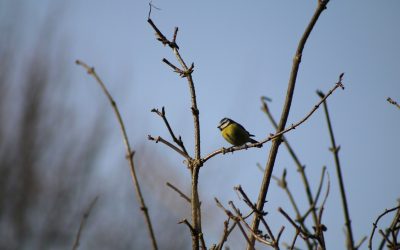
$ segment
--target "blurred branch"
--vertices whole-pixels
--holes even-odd
[[[80,240],[80,239],[84,225],[85,225],[88,218],[99,197],[97,195],[90,204],[86,211],[84,213],[81,220],[80,224],[75,240],[72,250],[76,250],[79,248]]]
[[[218,207],[222,209],[228,217],[229,218],[230,218],[234,221],[235,221],[239,228],[242,234],[248,243],[250,243],[249,239],[246,232],[245,231],[242,226],[240,222],[241,222],[240,218],[239,218],[236,216],[229,210],[224,207],[217,198],[214,198],[215,201]],[[252,250],[254,249],[253,247]]]
[[[247,144],[240,146],[236,146],[228,148],[222,148],[215,151],[209,154],[202,159],[203,163],[210,159],[211,158],[219,154],[223,154],[233,152],[250,148],[255,147],[259,147],[267,142],[271,141],[272,140],[273,142],[277,140],[280,141],[282,135],[290,131],[295,129],[300,125],[310,118],[311,116],[319,107],[336,89],[340,87],[340,88],[344,89],[344,86],[341,81],[342,79],[343,73],[342,73],[339,80],[331,90],[329,91],[324,100],[320,100],[303,119],[296,123],[289,126],[289,127],[285,128],[274,134],[270,134],[267,138],[257,143]]]
[[[171,189],[175,191],[183,198],[188,202],[191,203],[191,201],[189,197],[187,196],[181,191],[170,183],[168,182],[167,181],[166,185],[171,188]]]
[[[365,236],[359,241],[359,243],[355,245],[355,249],[359,249],[361,246],[368,238],[369,237]]]
[[[400,109],[400,105],[394,100],[389,97],[388,96],[387,100],[389,103],[394,105],[395,106]]]
[[[355,249],[355,245],[352,231],[350,215],[346,196],[344,184],[339,157],[340,146],[336,146],[335,138],[334,137],[333,130],[326,101],[324,101],[323,104],[325,114],[329,132],[332,147],[330,149],[334,156],[335,164],[339,183],[340,193],[341,194],[343,210],[345,218],[345,225],[347,229],[347,249]],[[322,91],[317,91],[317,94],[322,98],[326,97]]]
[[[315,206],[318,201],[322,188],[324,181],[325,174],[326,172],[326,168],[327,170],[326,166],[323,166],[321,173],[320,182],[318,187],[317,192],[315,197],[313,206],[315,207]]]
[[[285,168],[282,174],[282,176],[283,177],[279,178],[275,176],[272,176],[273,179],[276,180],[278,186],[284,190],[289,198],[290,202],[292,205],[296,214],[296,220],[300,220],[301,219],[301,215],[296,202],[288,186],[286,179],[287,172]],[[300,222],[303,224],[301,221]]]
[[[224,220],[224,230],[219,243],[211,248],[211,250],[222,250],[224,243],[227,241],[228,237],[235,227],[236,227],[237,223],[236,220],[229,228],[229,224],[230,218],[229,216],[228,218],[225,222]]]
[[[393,212],[397,210],[398,210],[400,214],[400,206],[396,206],[396,207],[389,209],[385,209],[385,211],[379,215],[373,224],[373,227],[369,240],[368,248],[371,249],[372,249],[372,242],[375,231],[377,227],[377,225],[380,219],[387,214]],[[398,227],[397,230],[399,230]],[[396,215],[395,218],[397,217]]]
[[[325,225],[323,224],[322,223],[322,219],[323,213],[327,199],[329,195],[330,191],[330,179],[329,172],[327,172],[327,188],[324,199],[320,208],[319,211],[318,217],[318,221],[317,226],[313,229],[316,231],[316,235],[320,244],[323,249],[326,249],[324,235],[324,233],[327,229]]]
[[[134,151],[132,151],[128,138],[123,120],[116,103],[109,92],[105,85],[101,79],[95,71],[94,67],[90,67],[85,63],[76,59],[76,64],[81,66],[86,69],[88,74],[93,76],[103,91],[110,103],[120,126],[121,131],[126,150],[128,162],[129,162],[131,175],[135,188],[137,198],[140,204],[140,209],[143,211],[152,244],[153,249],[158,249],[156,240],[148,210],[143,197],[137,176],[135,168],[133,159],[134,155]]]

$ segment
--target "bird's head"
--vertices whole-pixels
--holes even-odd
[[[223,118],[220,122],[218,127],[221,131],[225,128],[230,124],[232,123],[232,120],[228,118]]]

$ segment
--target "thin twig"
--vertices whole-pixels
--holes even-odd
[[[193,227],[187,219],[186,218],[178,222],[178,224],[185,224],[189,229],[192,235],[196,234],[195,233],[195,231]]]
[[[372,249],[372,240],[379,221],[382,217],[391,212],[395,211],[399,209],[400,211],[400,206],[396,206],[396,207],[389,209],[385,209],[385,211],[379,215],[373,224],[373,227],[369,240],[368,248],[371,249]]]
[[[359,243],[355,245],[355,249],[359,249],[361,246],[368,238],[367,236],[364,236],[360,241]]]
[[[314,200],[315,204],[317,204],[322,188],[324,181],[325,174],[326,172],[326,168],[327,170],[326,166],[323,166],[321,174],[321,176],[319,184],[316,195]],[[315,205],[314,206],[315,208]]]
[[[395,244],[398,244],[397,239],[400,229],[400,209],[398,209],[397,213],[395,215],[389,228],[388,227],[388,231],[392,233],[393,240]]]
[[[278,246],[277,250],[278,248],[279,250],[279,242],[285,228],[285,226],[282,226],[279,232],[278,231],[278,235],[276,239],[276,246]]]
[[[276,243],[276,241],[271,229],[265,220],[264,215],[265,217],[266,213],[262,211],[258,211],[255,203],[254,205],[249,198],[240,185],[233,188],[236,190],[240,193],[243,198],[245,202],[260,219],[267,230],[267,231],[270,236],[273,243]]]
[[[244,219],[241,213],[238,208],[237,209],[231,200],[229,203],[231,207],[232,207],[236,214],[236,218],[238,218],[240,222],[242,222],[246,227],[252,236],[256,238],[255,239],[262,243],[275,248],[275,249],[279,249],[279,248],[276,243],[275,239],[271,231],[269,229],[268,235],[261,235],[261,233],[257,233],[253,231],[252,230],[250,226]],[[271,238],[271,241],[267,240],[267,238]]]
[[[324,233],[327,229],[325,225],[323,224],[322,223],[322,217],[325,205],[330,192],[330,179],[329,172],[327,172],[327,188],[324,199],[322,203],[321,207],[319,211],[318,218],[318,222],[316,227],[315,228],[317,238],[319,243],[321,247],[321,249],[326,249],[325,241],[324,237]]]
[[[126,150],[128,162],[129,162],[131,176],[135,187],[136,195],[140,205],[140,209],[143,211],[152,244],[153,249],[158,249],[156,240],[148,210],[143,197],[137,176],[133,159],[134,155],[130,145],[124,123],[122,117],[120,113],[117,105],[103,82],[100,78],[95,71],[94,67],[90,67],[85,63],[76,59],[76,64],[80,65],[87,70],[88,74],[92,75],[100,86],[110,103],[118,121],[122,135]]]
[[[345,224],[347,231],[347,243],[348,241],[347,249],[355,249],[354,245],[353,231],[352,231],[350,214],[347,201],[346,195],[343,178],[341,168],[339,157],[339,153],[340,147],[336,145],[335,139],[332,126],[326,101],[324,101],[323,104],[325,114],[329,132],[331,143],[331,150],[334,156],[335,165],[338,178],[339,185],[342,202],[344,216],[345,218]],[[324,94],[320,91],[317,91],[317,94],[322,98],[324,98]]]
[[[236,227],[237,223],[238,222],[234,221],[230,228],[229,226],[229,222],[231,218],[229,216],[228,218],[225,222],[224,220],[224,229],[223,233],[219,242],[215,247],[214,249],[217,250],[222,250],[222,248],[225,242],[227,241],[228,237],[235,227]]]
[[[392,104],[398,108],[400,109],[400,104],[399,104],[394,100],[392,98],[388,97],[387,100],[390,104]]]
[[[155,137],[148,135],[148,140],[155,141],[156,143],[161,142],[166,145],[180,154],[188,160],[190,161],[192,159],[187,154],[177,147],[170,142],[166,140],[159,136]]]
[[[379,231],[378,231],[385,240],[387,243],[388,241],[388,245],[393,245],[393,242],[391,242],[388,236],[380,229]]]
[[[270,134],[266,139],[264,139],[257,143],[247,144],[240,146],[236,146],[228,148],[223,148],[216,150],[213,152],[204,157],[202,160],[203,163],[210,159],[211,158],[219,154],[222,154],[229,153],[254,147],[259,147],[267,142],[271,141],[275,141],[279,139],[284,134],[290,131],[295,129],[311,117],[311,116],[319,107],[319,106],[324,102],[320,100],[303,119],[296,123],[289,126],[289,127],[285,128],[274,134]],[[335,85],[328,93],[326,97],[327,97],[333,93],[336,89],[340,87],[340,88],[344,89],[344,85],[340,82],[339,82],[335,84]]]
[[[296,240],[297,240],[298,236],[300,233],[301,232],[297,229],[296,228],[296,233],[292,241],[292,243],[289,249],[294,249]]]
[[[280,207],[279,206],[278,210],[292,225],[296,230],[296,232],[300,232],[298,233],[303,239],[310,238],[314,239],[317,238],[313,235],[305,231],[300,227],[302,226],[297,225],[291,217]]]
[[[175,191],[183,198],[188,202],[191,203],[191,201],[189,197],[187,196],[181,191],[173,185],[171,183],[167,182],[166,185],[171,188],[171,189]]]
[[[188,154],[185,147],[183,142],[181,136],[179,136],[179,139],[176,137],[169,123],[167,118],[166,117],[165,109],[166,108],[162,107],[162,111],[161,112],[157,109],[152,109],[151,112],[153,112],[160,116],[163,120],[173,140],[182,150],[187,156]]]
[[[97,195],[90,204],[86,211],[84,213],[81,220],[80,224],[75,240],[72,250],[77,250],[79,246],[80,242],[80,238],[83,230],[84,225],[85,225],[88,218],[97,201],[99,197]]]
[[[285,169],[283,171],[281,179],[274,176],[271,177],[277,181],[277,185],[283,189],[286,193],[295,211],[296,215],[296,220],[301,220],[301,217],[299,209],[295,200],[288,186],[286,179],[287,172],[285,167]]]
[[[248,243],[250,242],[248,237],[240,222],[241,222],[240,218],[234,215],[233,214],[232,212],[224,207],[217,198],[214,198],[215,201],[218,207],[222,209],[228,217],[235,221],[237,224],[244,237]],[[255,248],[253,246],[252,250]]]

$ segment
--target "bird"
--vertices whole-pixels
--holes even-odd
[[[247,142],[254,143],[259,143],[259,142],[251,138],[255,135],[250,134],[243,126],[229,118],[223,118],[220,122],[218,127],[220,130],[222,135],[226,141],[235,146],[240,146],[246,144]],[[262,147],[262,144],[258,146],[258,147]]]

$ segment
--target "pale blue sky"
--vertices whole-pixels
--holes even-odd
[[[381,211],[394,205],[400,196],[398,144],[400,140],[400,111],[385,101],[388,96],[400,102],[400,17],[398,13],[400,2],[396,0],[372,1],[341,1],[330,1],[327,11],[323,12],[305,48],[288,123],[294,123],[304,117],[318,100],[315,90],[320,89],[326,92],[333,87],[340,73],[345,72],[344,80],[345,90],[339,90],[327,99],[337,143],[341,146],[340,156],[356,241],[370,233],[372,222]],[[105,105],[105,100],[92,79],[73,63],[77,58],[94,66],[109,87],[123,114],[133,146],[145,144],[145,148],[160,154],[174,164],[186,185],[190,182],[181,158],[165,146],[147,141],[147,134],[169,136],[162,122],[149,110],[165,106],[172,126],[183,138],[189,151],[193,149],[193,127],[189,104],[189,92],[185,80],[178,77],[160,60],[164,57],[175,63],[172,52],[155,40],[152,29],[147,23],[148,1],[60,1],[59,6],[49,5],[51,1],[19,1],[26,7],[18,18],[27,31],[21,40],[26,49],[15,53],[29,54],[31,39],[47,39],[39,31],[46,13],[54,13],[55,19],[47,24],[56,26],[53,50],[66,50],[64,60],[70,62],[70,67],[64,70],[74,79],[71,83],[75,98],[68,101],[73,105],[79,104],[82,120],[86,119],[101,107],[110,123],[110,149],[104,162],[111,162],[122,155],[122,145],[111,110]],[[274,130],[260,108],[260,96],[265,95],[273,99],[270,107],[277,119],[280,115],[294,53],[299,39],[315,8],[316,1],[152,1],[160,10],[153,10],[151,17],[166,36],[171,37],[174,27],[179,26],[178,41],[181,52],[187,63],[195,62],[194,78],[200,112],[203,155],[227,144],[218,133],[217,124],[224,117],[229,117],[239,122],[258,138],[264,138]],[[332,249],[344,248],[343,216],[337,182],[324,115],[321,108],[304,125],[286,135],[306,168],[315,193],[322,165],[327,165],[331,180],[331,191],[326,207],[324,222],[329,227],[326,233],[327,245]],[[205,207],[216,210],[212,197],[218,197],[225,202],[231,200],[241,204],[231,187],[241,184],[254,200],[257,196],[262,176],[255,163],[265,164],[269,148],[267,144],[261,149],[253,149],[224,156],[218,156],[208,162],[201,171],[200,187]],[[284,193],[273,183],[268,194],[266,207],[275,232],[287,221],[275,210],[279,205],[292,212]],[[291,189],[299,192],[299,202],[305,206],[303,190],[292,160],[283,146],[279,152],[274,174],[279,175],[287,167]],[[221,213],[216,222],[207,222],[204,226],[209,245],[219,238],[225,214]],[[290,239],[295,231],[288,225],[284,235]],[[1,11],[6,13],[8,0],[1,0]],[[104,163],[104,174],[111,172]]]

